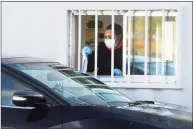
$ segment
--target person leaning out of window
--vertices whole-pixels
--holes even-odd
[[[114,39],[113,39],[112,38],[112,26],[111,24],[106,27],[104,34],[104,42],[98,44],[98,69],[97,74],[100,75],[111,75],[111,59],[112,43],[112,39],[113,41],[114,43],[114,75],[117,76],[122,76],[122,44],[123,34],[122,27],[119,25],[115,23],[114,26]],[[94,71],[95,55],[94,41],[90,40],[91,41],[87,41],[86,45],[82,50],[82,55],[84,55],[87,57],[88,63],[86,66],[87,68],[86,72],[92,72]]]

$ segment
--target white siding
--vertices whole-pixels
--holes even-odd
[[[66,63],[66,45],[65,47],[66,41],[65,37],[66,35],[66,19],[67,13],[65,13],[64,9],[55,7],[52,6],[52,3],[29,3],[3,3],[2,8],[2,54],[5,56],[13,55],[14,56],[35,56],[48,57],[63,62],[61,63]]]
[[[67,30],[67,14],[64,10],[71,9],[122,9],[137,8],[141,9],[150,8],[150,9],[157,8],[182,8],[182,17],[180,27],[182,31],[181,34],[182,38],[180,43],[180,49],[179,53],[181,61],[180,68],[180,82],[182,89],[180,90],[175,90],[163,89],[159,90],[149,89],[118,89],[126,95],[133,99],[142,100],[153,100],[173,103],[187,106],[192,107],[192,40],[192,4],[187,2],[123,2],[108,3],[102,2],[84,2],[80,3],[66,2],[32,2],[34,3],[26,2],[21,3],[17,2],[7,2],[2,4],[2,52],[3,56],[39,56],[53,59],[67,65],[67,59],[68,45],[67,41],[68,37]]]

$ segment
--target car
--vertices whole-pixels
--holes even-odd
[[[97,79],[89,76],[67,66],[60,64],[62,63],[31,57],[11,57],[9,58],[2,58],[1,65],[1,86],[2,90],[1,121],[1,128],[4,129],[192,129],[192,109],[187,107],[150,101],[134,101]]]

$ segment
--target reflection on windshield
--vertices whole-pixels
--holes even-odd
[[[98,84],[102,85],[106,85],[104,83],[94,78],[90,77],[83,77],[85,78],[81,77],[75,77],[77,78],[73,78],[73,80],[79,83],[84,84],[93,84],[100,85]]]
[[[80,76],[89,76],[83,73],[77,72],[79,71],[71,70],[61,70],[61,72],[67,76],[71,77]]]
[[[108,103],[106,102],[101,98],[84,85],[82,84],[89,84],[87,83],[94,84],[101,84],[99,80],[98,83],[96,79],[94,79],[85,77],[77,78],[71,78],[72,76],[75,77],[76,75],[80,77],[81,76],[85,76],[85,75],[73,70],[65,72],[63,69],[62,72],[58,70],[48,66],[45,64],[41,63],[33,64],[35,63],[31,64],[18,64],[10,65],[13,67],[25,73],[39,81],[43,83],[53,90],[58,94],[66,98],[70,104],[74,105],[79,104],[85,104],[104,105],[108,105]]]
[[[124,106],[128,105],[129,102],[131,102],[133,101],[128,98],[124,96],[120,93],[114,90],[110,89],[95,88],[91,89],[96,93],[100,95],[105,101],[115,106]]]

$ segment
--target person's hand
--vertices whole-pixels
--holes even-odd
[[[92,54],[93,50],[87,46],[82,49],[82,54],[86,55],[87,56]]]
[[[122,76],[122,71],[119,69],[115,68],[114,71],[114,75],[117,76]]]

